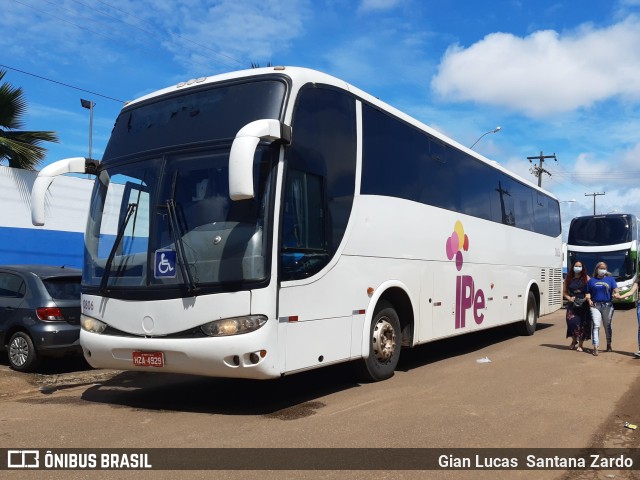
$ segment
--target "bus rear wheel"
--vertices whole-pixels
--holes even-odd
[[[360,368],[361,377],[367,381],[380,381],[392,377],[399,361],[401,346],[401,330],[399,318],[396,311],[391,304],[385,301],[381,301],[377,306],[371,324],[369,342],[369,350],[367,359],[361,359]]]
[[[521,335],[530,336],[534,334],[536,330],[538,317],[537,303],[533,292],[529,292],[528,296],[526,314],[525,318],[519,325],[519,332]]]

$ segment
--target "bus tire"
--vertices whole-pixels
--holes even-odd
[[[536,330],[538,317],[537,303],[533,292],[529,292],[528,296],[526,314],[524,320],[520,322],[519,327],[519,334],[526,336],[530,336],[534,334]]]
[[[359,365],[360,377],[366,381],[380,381],[392,377],[399,361],[401,346],[401,327],[397,313],[391,304],[385,301],[380,301],[376,307],[371,324],[369,342],[369,352],[368,357],[361,360]]]

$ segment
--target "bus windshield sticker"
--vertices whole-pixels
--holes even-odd
[[[174,250],[161,249],[155,251],[154,274],[155,278],[176,278],[176,251]]]

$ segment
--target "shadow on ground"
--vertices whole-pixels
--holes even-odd
[[[51,375],[62,374],[81,371],[91,370],[92,368],[85,360],[81,354],[75,354],[58,357],[42,357],[40,364],[34,372],[22,373],[22,375]],[[6,351],[2,351],[0,354],[0,365],[9,367],[9,361]]]
[[[136,372],[122,372],[91,385],[82,393],[80,403],[91,402],[108,404],[114,407],[234,415],[264,415],[283,420],[291,420],[311,415],[324,406],[320,398],[334,393],[362,386],[354,374],[354,363],[345,363],[267,381],[211,378],[171,374]],[[403,350],[398,370],[407,372],[452,357],[484,349],[488,346],[513,339],[518,336],[512,326],[505,326],[429,343],[416,348]],[[545,323],[537,325],[539,330],[553,326]]]

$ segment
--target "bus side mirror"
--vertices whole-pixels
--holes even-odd
[[[36,226],[43,226],[45,222],[45,195],[55,177],[62,174],[69,173],[84,173],[95,174],[99,161],[80,157],[74,157],[55,162],[45,167],[38,175],[34,183],[31,194],[31,203],[32,223]]]
[[[271,142],[281,140],[287,144],[291,143],[291,127],[273,119],[261,119],[249,123],[239,130],[232,144],[229,161],[229,193],[232,201],[254,198],[253,179],[253,161],[257,145],[261,141],[266,140]]]

